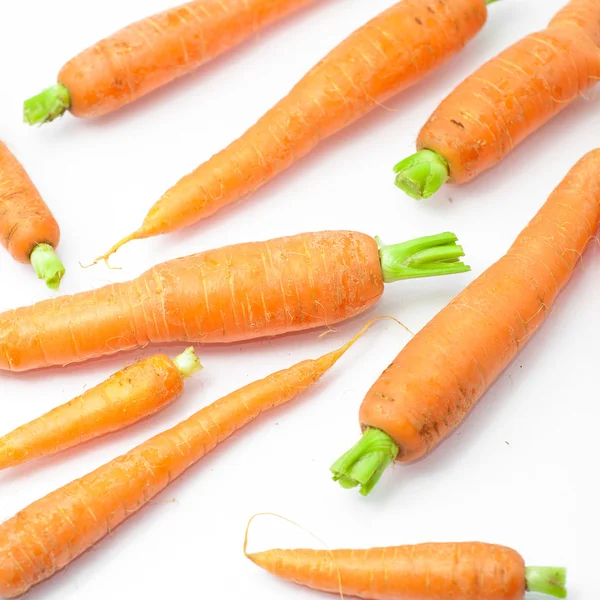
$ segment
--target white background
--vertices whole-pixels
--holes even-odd
[[[182,234],[131,244],[113,260],[123,271],[108,271],[103,265],[83,271],[80,267],[138,225],[149,206],[175,181],[238,136],[287,91],[300,76],[346,35],[390,4],[392,0],[325,0],[276,26],[189,77],[109,117],[88,123],[69,116],[54,124],[33,129],[21,124],[21,100],[52,83],[63,62],[91,43],[138,18],[168,7],[167,0],[80,2],[80,0],[5,2],[0,10],[2,77],[0,135],[22,160],[62,226],[60,253],[69,271],[60,292],[71,293],[134,277],[156,262],[227,244],[320,229],[357,229],[393,242],[450,229],[458,233],[474,271],[470,274],[427,281],[410,281],[389,286],[377,309],[320,340],[318,332],[226,348],[200,350],[205,369],[177,403],[158,416],[121,433],[49,460],[0,474],[0,519],[6,519],[35,499],[106,462],[228,392],[273,371],[336,348],[374,314],[394,314],[416,332],[462,288],[501,255],[576,160],[600,143],[600,95],[577,101],[495,169],[463,188],[448,187],[434,199],[420,204],[405,197],[393,185],[392,165],[412,151],[419,128],[441,99],[478,65],[530,31],[544,27],[563,0],[505,0],[491,7],[488,25],[458,58],[320,148],[251,199]],[[600,247],[593,245],[543,328],[488,393],[461,429],[423,462],[391,469],[369,499],[341,489],[329,480],[329,464],[358,439],[357,409],[367,389],[409,338],[394,323],[379,323],[316,388],[290,406],[262,418],[198,464],[145,509],[60,574],[30,592],[30,599],[247,598],[306,600],[320,595],[273,579],[243,558],[242,543],[246,520],[257,511],[274,511],[299,522],[334,547],[362,547],[432,541],[475,539],[506,544],[520,551],[529,563],[569,565],[571,599],[580,600],[597,596],[597,420],[600,416],[598,345],[600,337]],[[160,347],[79,366],[18,375],[0,374],[0,434],[79,394],[138,357],[158,351]],[[0,308],[6,309],[46,298],[50,294],[28,269],[1,252]],[[280,521],[262,520],[253,531],[251,548],[318,544],[307,535]],[[166,348],[173,355],[183,347]]]

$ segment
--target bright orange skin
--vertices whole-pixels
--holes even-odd
[[[595,150],[578,162],[552,194],[542,208],[518,237],[505,256],[485,271],[424,327],[404,348],[373,386],[364,399],[360,412],[361,426],[378,428],[390,435],[400,447],[399,460],[405,462],[417,459],[429,452],[458,426],[493,382],[529,340],[546,318],[561,289],[567,284],[582,254],[600,224],[600,150]]]
[[[317,590],[339,594],[341,584],[343,595],[373,600],[524,600],[526,579],[524,561],[518,553],[506,547],[475,542],[461,543],[431,543],[407,546],[351,550],[274,550],[248,555],[254,563],[276,576]]]
[[[161,410],[180,395],[184,386],[184,379],[172,360],[167,355],[154,355],[120,371],[104,382],[65,404],[0,438],[0,469],[17,466],[36,459],[54,454],[96,438],[122,429]]]
[[[273,22],[316,0],[196,0],[136,22],[87,49],[67,63],[58,74],[58,82],[66,86],[71,96],[71,112],[78,117],[97,117],[111,112],[192,71],[242,42]]]
[[[5,145],[0,141],[0,241],[16,261],[23,263],[29,263],[32,250],[40,243],[46,243],[56,249],[60,239],[60,232],[59,227],[50,210],[20,163]]]
[[[53,365],[61,365],[157,343],[177,341],[212,343],[234,342],[330,325],[357,315],[373,306],[383,293],[383,281],[377,244],[371,237],[355,232],[335,231],[304,234],[257,243],[245,243],[205,252],[158,265],[135,280],[44,302],[0,314],[0,369],[20,371]]]
[[[422,129],[417,139],[417,148],[434,150],[449,163],[450,183],[461,184],[467,182],[498,163],[517,146],[597,82],[600,76],[600,1],[573,0],[555,19],[548,29],[527,36],[479,68],[443,100]],[[585,30],[570,23],[578,15],[583,19],[595,19],[587,23]]]

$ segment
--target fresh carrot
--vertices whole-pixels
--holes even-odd
[[[112,112],[140,98],[175,79],[187,74],[234,47],[274,22],[311,3],[316,0],[195,0],[136,22],[97,43],[69,61],[59,72],[58,83],[24,103],[24,122],[35,124],[53,121],[68,110],[77,117],[97,117]]]
[[[190,348],[173,360],[162,354],[151,356],[120,371],[101,384],[91,389],[69,402],[60,406],[0,438],[0,470],[24,464],[33,460],[52,455],[99,437],[125,428],[160,411],[177,398],[183,392],[184,380],[192,376],[202,368],[193,348]]]
[[[304,234],[258,243],[245,243],[205,252],[158,265],[135,280],[45,302],[0,314],[0,369],[17,371],[71,363],[155,343],[179,341],[211,343],[234,342],[330,325],[352,317],[372,307],[383,293],[384,283],[405,279],[464,272],[470,269],[458,260],[464,253],[451,232],[379,248],[376,240],[363,234],[343,230]]]
[[[403,0],[382,13],[352,34],[311,70],[287,95],[236,141],[178,182],[153,206],[139,229],[119,242],[102,259],[106,259],[128,241],[175,232],[211,215],[220,209],[251,193],[289,167],[297,160],[311,151],[321,141],[349,125],[404,89],[414,84],[460,51],[485,23],[487,17],[486,0]]]
[[[39,278],[44,279],[50,289],[57,290],[66,270],[54,252],[60,240],[59,227],[51,212],[21,164],[5,145],[0,141],[0,241],[16,261],[23,263],[31,263]]]
[[[479,68],[444,99],[418,134],[417,153],[395,165],[396,185],[415,199],[428,198],[437,192],[445,183],[464,184],[497,164],[517,146],[600,80],[600,3],[596,0],[572,0],[552,21],[547,29],[527,36]]]
[[[50,577],[107,535],[127,518],[136,512],[196,462],[236,432],[264,413],[290,401],[316,383],[344,354],[376,319],[374,319],[343,347],[313,360],[307,360],[248,385],[224,397],[167,431],[161,433],[122,456],[37,501],[0,526],[0,597],[18,597],[36,584]]]
[[[368,494],[386,468],[395,458],[403,462],[413,461],[426,455],[457,427],[499,375],[531,338],[546,318],[560,291],[568,282],[588,243],[593,237],[600,223],[600,150],[594,150],[581,159],[553,192],[543,207],[518,237],[506,254],[472,283],[422,329],[405,347],[372,387],[362,402],[360,420],[364,433],[362,440],[332,466],[334,477],[344,487],[361,486],[361,493]]]

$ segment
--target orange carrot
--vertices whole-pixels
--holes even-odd
[[[518,237],[505,256],[489,268],[462,292],[410,341],[372,387],[363,401],[360,413],[360,420],[364,433],[363,439],[331,468],[335,477],[345,488],[360,485],[362,494],[368,494],[386,468],[395,458],[403,462],[413,461],[426,455],[458,426],[500,374],[530,339],[546,318],[560,291],[568,282],[582,254],[600,224],[600,150],[594,150],[581,159],[554,191],[543,207]]]
[[[101,384],[85,392],[73,400],[60,406],[0,438],[0,470],[21,465],[36,459],[55,454],[112,432],[118,431],[158,412],[172,402],[182,393],[185,379],[191,377],[202,368],[192,347],[173,360],[165,355],[154,355],[120,371]]]
[[[439,105],[421,131],[417,141],[418,152],[394,166],[397,186],[414,198],[428,198],[438,191],[446,181],[457,184],[465,183],[497,164],[517,146],[597,82],[600,78],[600,3],[596,0],[572,0],[552,21],[547,29],[527,36],[485,64],[464,81]]]
[[[87,49],[67,63],[60,71],[57,84],[24,103],[24,120],[30,124],[50,122],[68,111],[78,117],[97,117],[112,112],[140,98],[177,78],[187,74],[239,44],[270,24],[315,1],[311,0],[195,0],[144,19],[125,28]]]
[[[132,281],[43,302],[0,314],[0,369],[19,371],[54,365],[61,365],[157,343],[178,341],[212,343],[234,342],[330,325],[357,315],[373,306],[383,293],[384,282],[468,271],[468,267],[457,260],[464,254],[452,233],[422,238],[396,245],[379,247],[376,240],[364,234],[344,230],[304,234],[258,243],[245,243],[205,252],[159,265]]]
[[[354,122],[399,92],[414,84],[460,51],[485,23],[487,15],[486,0],[403,0],[382,13],[352,34],[319,63],[295,86],[291,92],[236,141],[178,182],[151,209],[140,228],[117,244],[102,258],[107,258],[126,242],[181,230],[251,193],[289,167],[298,159],[311,151],[321,141]]]
[[[196,462],[232,435],[262,414],[290,401],[316,383],[331,368],[371,325],[372,321],[351,340],[341,348],[313,360],[307,360],[248,385],[224,397],[167,431],[161,433],[122,456],[37,501],[0,526],[0,596],[10,598],[23,594],[34,585],[50,577],[107,535],[128,517],[136,512]]]
[[[44,279],[50,289],[57,290],[66,271],[54,251],[60,240],[59,227],[50,210],[20,163],[5,145],[0,141],[0,241],[16,261],[23,263],[31,263],[39,278]]]

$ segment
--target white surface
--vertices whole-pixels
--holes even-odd
[[[22,160],[63,227],[60,253],[69,271],[61,292],[70,293],[133,277],[157,262],[221,245],[319,229],[355,229],[393,241],[446,230],[456,231],[467,251],[472,274],[391,285],[375,311],[321,339],[316,332],[230,348],[200,349],[205,370],[176,404],[148,422],[56,458],[0,475],[0,518],[8,518],[31,501],[102,464],[237,387],[301,360],[335,348],[375,314],[394,314],[417,331],[464,286],[501,255],[574,162],[599,143],[600,97],[578,101],[521,147],[498,168],[462,189],[447,188],[433,201],[419,204],[404,197],[392,184],[392,165],[411,151],[420,126],[446,93],[479,64],[528,32],[543,27],[564,0],[504,0],[492,7],[489,25],[459,58],[330,142],[246,202],[181,235],[129,245],[114,259],[123,271],[79,268],[140,222],[147,209],[169,185],[244,131],[331,47],[393,0],[326,0],[279,25],[192,76],[108,118],[88,123],[69,117],[40,129],[21,125],[21,100],[53,82],[58,68],[70,56],[119,27],[170,4],[164,0],[106,0],[97,5],[71,0],[55,3],[33,0],[2,3],[0,25],[0,54],[3,58],[0,135]],[[257,511],[275,511],[306,526],[333,547],[360,547],[430,541],[480,539],[518,548],[530,564],[568,564],[572,600],[587,600],[597,594],[597,496],[598,342],[600,338],[600,247],[593,245],[544,327],[493,387],[460,430],[427,459],[412,467],[395,466],[368,500],[331,483],[328,465],[358,438],[357,409],[366,390],[409,338],[390,322],[377,325],[315,389],[292,405],[263,418],[196,466],[149,506],[68,568],[30,593],[30,599],[247,598],[306,600],[320,595],[274,580],[243,558],[242,542],[246,520]],[[12,376],[0,374],[2,434],[94,385],[133,359],[160,349],[156,348],[68,369]],[[49,296],[25,266],[17,265],[2,251],[0,308],[7,309]],[[311,538],[280,521],[259,521],[251,541],[251,547],[317,545]]]

